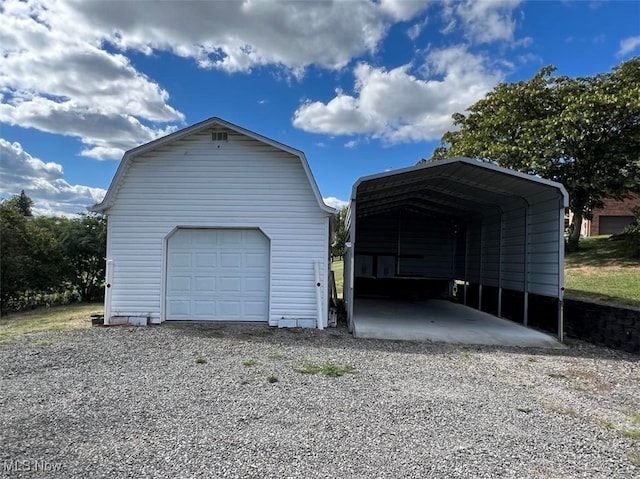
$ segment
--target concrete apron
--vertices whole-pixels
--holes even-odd
[[[560,349],[566,347],[552,336],[528,328],[521,325],[463,305],[443,300],[409,301],[358,298],[354,302],[353,325],[354,336],[360,338],[425,341],[430,341],[461,344],[490,345],[553,348]]]

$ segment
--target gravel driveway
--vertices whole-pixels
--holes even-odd
[[[637,357],[587,345],[575,345],[563,351],[477,347],[355,339],[342,328],[327,330],[279,330],[260,325],[166,325],[144,328],[118,327],[24,335],[0,346],[0,453],[2,477],[119,478],[130,477],[169,478],[374,478],[639,478],[640,472],[640,369]],[[306,361],[320,367],[327,362],[356,369],[340,377],[301,373]]]

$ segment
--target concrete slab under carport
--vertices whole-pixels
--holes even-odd
[[[460,344],[489,345],[548,348],[564,348],[565,346],[552,336],[472,308],[445,300],[436,299],[411,301],[401,300],[357,298],[354,302],[353,325],[354,336],[360,338],[399,340],[430,341]]]

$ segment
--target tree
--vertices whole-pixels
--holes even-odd
[[[546,66],[529,80],[499,85],[483,99],[471,106],[466,114],[457,113],[453,115],[454,123],[460,130],[445,133],[432,156],[432,160],[455,156],[472,157],[563,183],[569,192],[571,209],[574,215],[568,246],[570,251],[577,250],[582,219],[590,216],[591,210],[601,206],[604,197],[623,198],[633,186],[640,183],[640,56],[616,66],[611,72],[580,78],[553,75],[556,67]]]
[[[45,292],[50,293],[60,287],[64,279],[60,273],[60,265],[64,263],[56,238],[51,232],[40,227],[24,215],[24,211],[14,200],[17,195],[10,199],[0,202],[0,312],[4,312],[11,308],[10,303],[14,303],[33,293]]]
[[[17,209],[23,216],[28,217],[33,217],[32,213],[33,201],[30,197],[26,195],[23,189],[19,195],[14,195],[9,199],[5,201],[7,202],[6,206]]]
[[[102,293],[101,283],[105,274],[106,240],[106,218],[101,215],[80,215],[79,219],[69,220],[60,238],[61,244],[66,257],[67,264],[70,268],[70,280],[80,294],[83,301],[93,301],[99,299]]]
[[[334,236],[332,240],[331,249],[331,253],[332,257],[337,258],[341,258],[344,254],[346,237],[345,222],[347,211],[347,207],[343,207],[337,215],[335,215],[335,221]]]

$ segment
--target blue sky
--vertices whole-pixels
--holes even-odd
[[[451,128],[451,113],[462,112],[500,82],[528,79],[544,65],[554,64],[562,75],[577,76],[609,71],[613,66],[640,54],[640,2],[479,0],[423,1],[396,0],[315,2],[307,1],[275,2],[264,0],[189,2],[5,0],[0,5],[0,198],[25,190],[34,200],[38,214],[73,214],[102,199],[124,151],[215,115],[305,152],[323,197],[334,207],[348,199],[352,183],[360,176],[411,165],[421,158],[429,157],[444,132]]]

